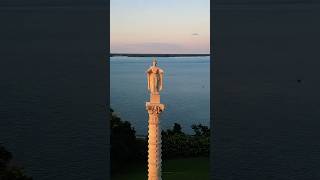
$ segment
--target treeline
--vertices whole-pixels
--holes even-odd
[[[13,157],[12,158],[12,154],[8,151],[0,144],[0,180],[32,180],[32,178],[25,175],[23,169],[20,167],[19,167],[12,165],[11,161]]]
[[[186,157],[190,157],[209,156],[209,149],[210,133],[210,129],[206,126],[204,126],[200,124],[196,125],[192,125],[192,130],[193,128],[194,133],[193,135],[185,134],[182,130],[181,126],[179,124],[175,123],[174,122],[173,130],[169,129],[165,131],[162,131],[162,154],[163,158],[171,158]]]
[[[128,121],[124,121],[114,113],[112,109],[110,109],[111,119],[111,167],[112,173],[116,172],[132,162],[147,162],[147,144],[148,140],[146,136],[146,139],[136,138],[136,133],[134,129]],[[191,126],[195,134],[187,134],[182,131],[182,126],[174,122],[173,128],[168,130],[162,131],[162,155],[163,159],[190,157],[209,156],[209,147],[210,129],[206,126],[199,124]]]
[[[206,56],[210,56],[210,54],[136,54],[120,53],[112,53],[111,52],[110,57],[118,56],[135,57],[195,57]]]
[[[110,110],[111,116],[111,133],[110,137],[111,145],[111,150],[110,154],[111,160],[111,168],[112,172],[126,164],[135,161],[141,161],[145,160],[146,154],[147,145],[144,140],[140,140],[136,138],[134,129],[128,121],[122,121],[118,116],[114,114],[112,109]]]

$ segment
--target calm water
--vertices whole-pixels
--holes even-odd
[[[17,8],[0,8],[0,20],[1,24],[0,33],[1,38],[0,47],[0,141],[13,155],[15,163],[25,168],[27,174],[35,180],[99,180],[106,179],[108,172],[107,117],[105,104],[108,96],[107,87],[108,72],[105,64],[100,60],[104,52],[106,32],[106,7],[96,8],[44,8],[21,7]]]
[[[320,64],[319,58],[320,23],[319,25],[320,10],[319,6],[299,6],[294,4],[280,7],[276,5],[270,6],[260,5],[265,8],[255,8],[251,6],[240,8],[215,8],[214,43],[216,52],[214,62],[213,76],[214,87],[213,102],[215,110],[213,137],[212,166],[212,179],[219,180],[313,180],[320,179],[319,169],[320,165],[320,120],[320,100],[319,70]],[[297,83],[297,79],[302,79],[301,83]]]
[[[192,133],[191,125],[197,123],[209,125],[210,101],[210,57],[164,57],[158,59],[158,66],[164,69],[164,88],[161,94],[161,101],[167,106],[161,117],[161,123],[163,129],[171,128],[175,122],[181,124],[184,131]],[[138,134],[146,134],[148,121],[147,112],[145,109],[145,103],[149,98],[147,87],[147,82],[145,72],[151,64],[152,58],[148,57],[112,57],[110,65],[110,90],[111,106],[123,119],[131,122]]]

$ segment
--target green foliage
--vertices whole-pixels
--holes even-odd
[[[136,138],[134,129],[128,121],[124,121],[114,113],[112,109],[110,109],[111,121],[111,169],[112,175],[121,172],[120,170],[125,168],[134,162],[134,164],[139,163],[146,163],[147,159],[147,138],[141,139]],[[200,124],[191,126],[194,131],[194,135],[189,135],[184,133],[180,124],[174,122],[173,128],[162,132],[162,153],[163,159],[167,159],[183,157],[199,157],[203,156],[207,157],[209,154],[209,147],[210,129],[206,126]]]
[[[210,129],[206,126],[200,125],[202,124],[196,125],[192,125],[192,129],[193,129],[195,133],[194,135],[190,135],[186,134],[181,131],[181,127],[179,124],[175,123],[173,128],[172,130],[168,129],[167,131],[162,131],[162,154],[164,159],[169,158],[187,157],[191,157],[208,156],[209,154]]]
[[[3,180],[32,180],[32,178],[25,175],[22,168],[17,167],[12,165],[10,165],[10,163],[12,159],[12,154],[6,150],[3,146],[0,145],[0,179]]]
[[[143,140],[136,139],[135,133],[134,129],[128,121],[122,121],[120,117],[115,114],[112,109],[110,109],[111,119],[111,133],[110,138],[111,144],[111,169],[113,173],[119,169],[121,169],[129,163],[135,161],[146,159],[147,145],[145,141]]]
[[[204,126],[200,124],[196,125],[195,124],[190,127],[194,130],[195,133],[195,136],[202,137],[209,137],[210,135],[210,129],[206,126]]]

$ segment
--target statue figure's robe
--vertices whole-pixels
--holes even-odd
[[[147,72],[148,84],[148,91],[149,89],[152,94],[157,94],[162,90],[163,74],[163,70],[157,67],[153,66],[149,68]]]

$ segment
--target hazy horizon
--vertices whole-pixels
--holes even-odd
[[[110,53],[154,54],[210,54],[210,0],[197,0],[173,1],[165,0],[161,1],[139,0],[135,1],[125,0],[110,0]]]

